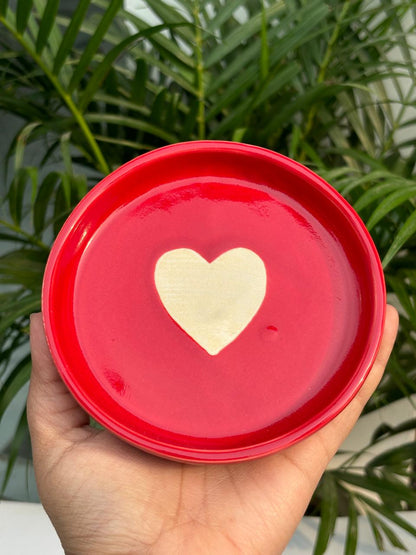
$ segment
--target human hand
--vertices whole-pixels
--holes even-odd
[[[52,361],[45,338],[40,314],[33,315],[31,321],[31,341],[33,368],[28,401],[28,417],[32,441],[34,465],[40,498],[59,536],[67,554],[88,555],[158,553],[215,553],[274,554],[282,552],[293,534],[328,463],[352,428],[367,401],[380,381],[397,333],[398,317],[394,308],[388,306],[383,340],[374,366],[360,391],[342,413],[315,434],[276,454],[252,461],[230,464],[192,465],[168,461],[145,453],[123,442],[107,431],[100,431],[89,426],[89,417],[77,404],[62,381]]]

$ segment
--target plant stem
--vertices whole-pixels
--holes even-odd
[[[196,82],[198,105],[197,121],[198,125],[198,138],[201,140],[205,139],[206,132],[205,109],[205,94],[203,76],[204,78],[203,53],[203,43],[200,22],[199,9],[200,11],[199,1],[196,0],[193,5],[194,6],[193,11],[195,26],[196,62]]]
[[[0,17],[0,21],[9,31],[19,43],[38,65],[42,70],[52,84],[67,106],[77,122],[93,153],[96,160],[98,169],[105,175],[110,174],[110,169],[91,131],[83,116],[82,112],[78,109],[71,96],[66,92],[56,76],[50,70],[39,55],[26,43],[22,35],[16,31],[13,27],[4,17]]]
[[[24,237],[32,244],[43,249],[44,250],[48,251],[51,249],[46,244],[29,233],[25,231],[20,227],[3,220],[0,220],[0,225],[5,227]]]
[[[329,41],[324,56],[320,65],[317,80],[317,84],[322,84],[325,80],[328,67],[332,57],[333,51],[341,30],[342,23],[346,16],[350,6],[351,0],[345,0],[342,10]],[[318,110],[317,104],[313,104],[308,113],[305,129],[303,133],[302,140],[305,140],[313,128],[314,121]],[[306,153],[303,148],[299,157],[299,161],[304,161],[306,157]]]
[[[58,87],[57,88],[68,107],[73,114],[80,127],[92,150],[94,154],[98,164],[98,168],[106,175],[110,173],[110,169],[87,123],[83,116],[82,112],[80,112],[73,101],[72,97],[63,90],[58,81],[57,83]]]

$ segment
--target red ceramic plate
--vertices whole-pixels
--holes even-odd
[[[172,145],[138,157],[106,177],[76,207],[56,239],[46,269],[43,292],[43,313],[48,342],[59,372],[75,398],[97,421],[126,441],[155,454],[186,461],[227,462],[248,459],[275,452],[311,434],[337,415],[359,390],[375,358],[384,325],[385,291],[381,265],[374,245],[360,218],[336,191],[313,172],[286,157],[258,147],[235,143],[203,141]],[[192,250],[209,265],[233,249],[247,249],[263,262],[266,277],[264,297],[244,329],[216,354],[210,354],[169,313],[155,282],[155,267],[165,253],[182,249]],[[244,269],[236,276],[249,284]],[[216,298],[207,284],[207,295]]]

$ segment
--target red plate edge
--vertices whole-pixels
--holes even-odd
[[[364,354],[358,379],[343,391],[342,395],[310,423],[276,439],[242,448],[214,450],[190,449],[156,441],[141,435],[140,441],[127,430],[120,430],[120,423],[115,426],[111,418],[103,418],[98,409],[89,406],[88,413],[113,433],[128,442],[148,452],[179,461],[206,463],[234,462],[252,459],[281,450],[311,435],[334,418],[348,405],[358,392],[370,371],[379,350],[384,325],[386,305],[386,293],[383,271],[377,250],[369,233],[361,219],[349,203],[327,182],[305,166],[283,155],[258,146],[226,141],[195,141],[169,145],[144,154],[128,162],[101,180],[82,200],[74,209],[64,224],[55,241],[46,266],[42,290],[42,311],[47,340],[53,359],[63,380],[80,405],[84,406],[85,400],[76,386],[60,368],[65,367],[65,363],[60,354],[58,345],[54,338],[53,326],[50,312],[51,308],[48,293],[57,256],[67,237],[80,216],[103,190],[111,186],[114,180],[121,177],[140,161],[140,165],[148,159],[154,160],[165,155],[168,150],[187,152],[217,149],[258,155],[272,159],[283,165],[292,172],[301,176],[321,190],[345,213],[355,230],[371,251],[371,266],[374,277],[372,281],[377,282],[376,293],[374,298],[375,314],[373,325],[368,342],[371,348]]]

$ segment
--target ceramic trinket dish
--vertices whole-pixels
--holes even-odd
[[[57,237],[46,268],[43,290],[43,315],[48,342],[58,370],[74,397],[98,422],[123,439],[143,449],[165,457],[192,462],[233,462],[269,454],[288,446],[314,432],[338,414],[359,390],[374,360],[382,333],[385,309],[385,288],[379,256],[365,226],[349,204],[329,184],[305,167],[281,155],[256,146],[218,141],[199,141],[168,146],[140,156],[103,179],[75,208]]]

